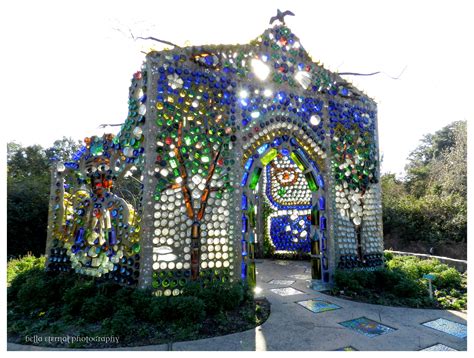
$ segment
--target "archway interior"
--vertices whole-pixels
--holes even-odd
[[[264,230],[264,247],[276,253],[295,253],[302,254],[311,252],[311,239],[310,235],[311,227],[310,217],[312,204],[312,193],[302,171],[293,161],[290,157],[288,151],[284,150],[277,155],[271,162],[266,165],[262,175],[262,192],[260,196],[263,208],[262,215]]]
[[[305,256],[311,258],[312,279],[329,281],[326,209],[324,190],[324,179],[317,165],[297,143],[294,139],[284,136],[262,145],[244,163],[244,171],[241,183],[243,189],[241,205],[242,213],[242,279],[247,278],[251,284],[256,284],[255,257],[265,257],[277,255],[300,257]]]

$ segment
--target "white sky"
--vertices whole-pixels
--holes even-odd
[[[162,49],[158,43],[140,41],[134,42],[126,32],[131,28],[136,36],[153,36],[182,45],[246,43],[264,32],[277,8],[294,11],[296,17],[286,17],[286,22],[312,57],[331,71],[368,73],[381,70],[395,77],[406,67],[400,80],[392,80],[384,75],[368,77],[346,77],[378,102],[380,147],[383,158],[382,172],[402,172],[406,158],[424,134],[436,131],[448,123],[473,117],[472,96],[474,57],[471,52],[473,29],[469,1],[301,1],[207,1],[203,0],[185,1],[24,1],[1,2],[0,8],[2,91],[2,118],[8,129],[2,134],[5,141],[16,141],[25,145],[37,143],[47,147],[63,136],[77,138],[104,133],[96,127],[103,123],[121,123],[126,119],[128,90],[132,74],[139,69],[144,56],[140,51],[152,46]],[[116,132],[117,128],[106,130]]]

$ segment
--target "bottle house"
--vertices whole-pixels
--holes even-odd
[[[177,296],[189,282],[198,281],[203,283],[246,280],[255,285],[256,275],[255,258],[283,254],[305,255],[310,261],[313,282],[330,283],[336,269],[373,269],[383,264],[383,242],[376,103],[336,73],[332,73],[311,59],[296,36],[285,25],[276,25],[248,44],[192,46],[148,53],[141,70],[133,75],[129,92],[128,115],[118,133],[86,138],[84,145],[68,162],[58,164],[52,172],[47,248],[48,270],[69,271],[110,279],[122,284],[152,289],[156,295]]]

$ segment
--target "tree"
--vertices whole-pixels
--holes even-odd
[[[73,139],[63,138],[54,142],[52,147],[45,149],[39,145],[34,145],[26,147],[14,142],[7,143],[7,250],[8,256],[16,256],[23,255],[30,251],[36,255],[44,254],[50,190],[50,165],[57,160],[67,160],[80,147]]]
[[[62,137],[64,138],[57,140],[53,143],[53,146],[45,150],[45,154],[47,158],[51,161],[67,161],[71,160],[72,156],[78,151],[83,144],[80,140],[74,140],[71,138]]]
[[[397,244],[402,244],[397,248],[403,250],[410,243],[416,242],[418,246],[442,247],[448,243],[457,243],[458,248],[465,248],[467,237],[467,141],[466,120],[452,123],[433,134],[424,135],[420,145],[409,155],[407,168],[407,176],[401,181],[397,180],[393,174],[386,174],[381,177],[384,231],[387,242],[395,240]]]
[[[456,146],[462,146],[461,142],[464,134],[464,138],[466,138],[466,121],[457,121],[446,126],[433,134],[428,134],[423,137],[420,144],[415,150],[411,152],[408,158],[408,164],[405,168],[407,172],[406,181],[406,187],[411,194],[418,198],[426,194],[428,190],[435,183],[441,181],[439,176],[441,167],[437,163],[447,162],[446,155],[454,150],[459,153],[456,158],[451,158],[456,165],[461,165],[466,162],[466,156],[462,160],[462,155],[466,155],[466,151],[459,150],[455,150]]]
[[[465,199],[467,195],[467,121],[462,121],[460,122],[454,122],[452,129],[453,144],[444,148],[439,155],[437,160],[432,164],[430,174],[433,180],[438,183],[442,194],[447,195],[452,194],[456,194]]]

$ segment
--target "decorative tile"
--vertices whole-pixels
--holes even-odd
[[[319,313],[324,312],[340,309],[341,307],[335,304],[322,300],[318,300],[312,299],[314,300],[309,300],[297,302],[300,305],[315,313]]]
[[[441,318],[435,320],[424,323],[422,325],[454,336],[460,338],[467,338],[467,326],[453,321]]]
[[[274,279],[267,283],[277,285],[291,285],[296,281],[292,280],[284,280]]]
[[[330,287],[331,286],[327,283],[323,282],[319,280],[312,280],[307,282],[309,282],[309,283],[307,287],[315,291],[322,292],[327,291]]]
[[[359,318],[339,323],[341,325],[347,328],[351,329],[368,337],[374,337],[391,332],[396,330],[395,329],[384,325],[378,322],[369,319],[365,317],[361,317]]]
[[[334,350],[337,351],[358,351],[358,350],[351,346],[345,346],[347,347],[342,347],[338,349]]]
[[[433,345],[423,349],[420,350],[422,351],[457,351],[457,350],[445,345],[441,344],[436,344],[434,345]]]
[[[287,277],[289,277],[299,280],[304,280],[311,279],[311,276],[310,275],[300,274],[296,274],[292,275],[288,275]]]
[[[288,266],[290,263],[287,261],[275,261],[275,265],[276,264],[284,266]]]
[[[304,292],[297,290],[291,287],[283,287],[285,288],[280,288],[270,289],[272,292],[277,294],[281,296],[287,296],[299,294],[304,294]]]

